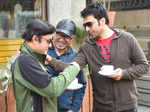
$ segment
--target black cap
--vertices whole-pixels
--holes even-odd
[[[44,21],[37,19],[33,19],[35,20],[31,20],[27,26],[26,29],[29,30],[33,32],[33,34],[40,35],[41,35],[51,34],[55,31],[53,30],[49,27],[48,23],[47,23]]]
[[[56,28],[56,32],[61,32],[67,35],[71,38],[73,34],[74,36],[76,32],[76,26],[74,22],[70,19],[64,19],[62,20],[57,24]]]
[[[55,32],[55,27],[53,25],[49,24],[44,21],[37,19],[33,19],[33,21],[32,19],[26,27],[26,28],[25,32],[21,35],[23,36],[21,37],[27,41],[31,41],[34,34],[35,35],[44,35],[51,34]]]

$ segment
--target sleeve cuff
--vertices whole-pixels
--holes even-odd
[[[76,66],[79,71],[80,71],[80,67],[78,63],[76,62],[72,62],[71,64]]]
[[[123,70],[122,74],[122,76],[123,74],[122,79],[128,79],[127,71],[125,70]]]

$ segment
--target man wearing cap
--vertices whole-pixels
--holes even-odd
[[[51,73],[48,73],[46,69],[45,68],[45,64],[44,64],[47,52],[49,47],[50,41],[52,35],[55,31],[55,28],[51,25],[49,23],[49,25],[45,22],[38,19],[35,19],[30,22],[27,26],[25,31],[23,35],[23,37],[25,41],[22,45],[20,51],[21,51],[20,55],[12,66],[12,72],[14,93],[16,101],[17,111],[18,112],[57,112],[57,98],[68,86],[75,78],[79,72],[80,69],[78,64],[74,63],[70,64],[67,68],[65,68],[63,72],[59,73],[59,76],[54,77],[53,78]]]
[[[53,39],[53,46],[50,48],[49,49],[48,54],[52,56],[52,57],[68,63],[72,61],[73,59],[77,54],[77,53],[74,49],[70,47],[71,42],[73,37],[75,37],[76,28],[75,24],[72,20],[68,19],[63,19],[57,24],[56,29],[56,34]],[[82,103],[85,91],[86,85],[86,80],[84,76],[83,71],[80,71],[77,77],[79,83],[83,84],[83,87],[79,89],[71,91],[68,91],[61,94],[61,96],[59,96],[58,104],[58,111],[61,112],[78,112],[80,108],[82,105]],[[47,68],[51,74],[52,73],[54,76],[58,76],[58,72],[54,71],[55,70],[50,67],[51,66],[47,66]]]

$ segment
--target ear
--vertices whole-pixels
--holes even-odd
[[[101,25],[105,25],[105,18],[104,17],[99,20],[100,24]]]
[[[39,42],[39,38],[35,35],[33,35],[32,40],[33,43],[38,42]]]

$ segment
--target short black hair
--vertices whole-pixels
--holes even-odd
[[[34,19],[30,21],[26,28],[24,34],[23,32],[22,38],[26,41],[31,41],[33,36],[34,35],[38,35],[36,36],[41,37],[43,35],[51,34],[55,32],[55,27],[53,25],[49,24],[42,20],[38,19]]]
[[[88,5],[86,8],[81,11],[81,17],[85,18],[86,17],[90,15],[92,15],[98,20],[99,20],[104,17],[106,20],[106,24],[108,25],[109,24],[109,20],[108,15],[106,8],[104,8],[104,6],[102,2],[96,2],[96,3]]]

